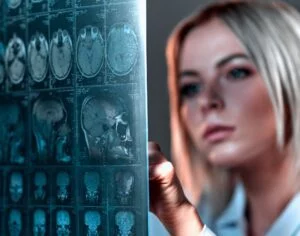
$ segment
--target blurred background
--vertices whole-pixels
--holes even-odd
[[[166,65],[165,58],[165,47],[167,39],[172,30],[180,20],[194,11],[203,5],[217,1],[215,0],[147,0],[147,43],[148,65],[148,106],[149,128],[149,139],[158,142],[166,156],[170,158],[170,140],[169,117]],[[289,3],[300,9],[300,0],[285,0]],[[265,1],[273,1],[271,0],[259,0],[260,2]]]

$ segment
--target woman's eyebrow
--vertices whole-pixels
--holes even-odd
[[[185,77],[198,77],[200,76],[199,72],[196,71],[191,69],[187,69],[189,70],[184,70],[180,72],[179,73],[179,78],[181,79]]]
[[[218,69],[231,61],[237,59],[245,59],[249,60],[249,56],[247,54],[241,53],[236,53],[227,56],[223,58],[219,61],[217,62],[216,67]],[[183,79],[185,77],[201,77],[200,72],[197,71],[192,69],[185,69],[187,70],[180,71],[179,74],[179,79]]]
[[[249,56],[247,54],[241,53],[235,53],[237,54],[232,54],[221,59],[221,60],[217,62],[216,67],[217,68],[219,68],[230,62],[232,60],[240,58],[249,60]]]

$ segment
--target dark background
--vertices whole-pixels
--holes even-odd
[[[172,30],[181,19],[190,14],[201,6],[213,2],[217,2],[214,0],[147,0],[147,42],[148,88],[148,106],[149,128],[149,139],[158,142],[166,156],[170,157],[170,139],[169,114],[166,67],[165,56],[165,47],[167,39]],[[299,9],[300,9],[300,0],[287,0],[283,2],[291,3]],[[259,0],[260,2],[271,0]]]

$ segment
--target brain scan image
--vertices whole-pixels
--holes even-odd
[[[137,38],[135,33],[131,26],[127,24],[120,23],[113,26],[108,35],[107,52],[108,65],[112,71],[115,75],[122,76],[127,74],[131,71],[137,60],[138,51],[138,47]]]
[[[132,236],[134,235],[133,228],[135,224],[135,215],[130,211],[118,211],[115,216],[115,220],[116,230],[117,232],[116,236]]]
[[[115,189],[115,196],[117,200],[120,204],[129,204],[131,201],[133,197],[134,186],[135,184],[135,179],[134,175],[131,171],[123,170],[125,171],[120,171],[116,172],[114,177],[115,185],[114,183]]]
[[[71,217],[69,212],[65,210],[60,210],[56,212],[56,235],[59,236],[68,236],[72,235],[71,228]]]
[[[24,123],[22,115],[21,107],[16,103],[0,102],[0,162],[3,161],[9,160],[10,163],[15,164],[22,164],[25,162],[25,158],[23,154],[24,144],[24,134],[25,136],[24,127]]]
[[[84,77],[89,78],[96,76],[99,72],[103,63],[104,59],[104,42],[102,37],[98,28],[93,26],[86,26],[80,30],[77,40],[77,44],[76,48],[77,54],[77,65],[80,72]]]
[[[47,221],[46,214],[44,210],[40,209],[36,209],[33,213],[33,227],[32,225],[33,232],[33,236],[45,236],[47,232],[46,227],[48,222]]]
[[[5,53],[5,46],[4,44],[0,42],[0,83],[1,85],[4,81],[5,77],[5,65],[4,61]]]
[[[6,0],[6,2],[9,8],[11,9],[15,9],[19,7],[22,1],[23,0]]]
[[[24,78],[25,71],[26,65],[26,51],[25,46],[22,40],[14,34],[13,38],[9,40],[6,51],[5,58],[5,65],[8,76],[12,84],[18,84],[22,82]]]
[[[14,203],[18,203],[22,199],[24,191],[24,185],[23,176],[20,172],[16,171],[15,171],[11,173],[9,179],[9,192],[10,200]]]
[[[22,222],[22,215],[20,211],[16,209],[11,209],[8,215],[8,232],[9,236],[21,236],[22,234],[23,225]]]
[[[145,51],[144,34],[141,16],[142,9],[139,0],[0,0],[0,236],[77,236],[97,236],[104,235],[127,236],[147,235],[148,195],[144,193],[148,174],[144,171],[148,163],[144,156],[147,145],[147,117],[145,113]]]
[[[39,171],[34,174],[34,180],[33,178],[34,184],[34,193],[33,195],[35,200],[38,201],[43,201],[46,199],[47,195],[46,189],[48,181],[48,179],[46,173],[42,171]]]
[[[122,101],[122,100],[108,95],[103,96],[99,95],[100,96],[89,96],[84,99],[81,110],[81,127],[83,131],[90,158],[95,159],[100,159],[105,156],[111,160],[133,160],[132,145],[133,141],[129,124],[128,113],[128,109]]]
[[[69,33],[65,30],[60,29],[54,33],[51,41],[50,44],[49,61],[51,70],[54,76],[57,80],[62,80],[66,79],[69,74],[71,70],[72,64],[72,56],[73,50],[72,41]]]
[[[67,172],[63,171],[60,171],[56,176],[56,196],[59,201],[64,202],[70,199],[70,185],[71,185],[70,181],[70,176]]]
[[[49,49],[48,47],[48,43],[44,35],[40,33],[37,32],[34,36],[32,36],[30,41],[29,43],[28,50],[27,55],[28,53],[28,69],[32,79],[36,82],[40,82],[43,81],[46,77],[48,69],[48,53]]]
[[[101,216],[99,212],[94,210],[89,210],[84,213],[84,224],[86,228],[85,236],[100,236],[100,227],[102,222],[101,221]]]
[[[84,173],[84,183],[85,197],[85,201],[90,203],[95,204],[99,202],[100,198],[100,177],[99,173],[93,171],[89,171]]]
[[[38,161],[46,162],[49,157],[54,158],[56,162],[61,163],[69,163],[71,160],[71,156],[67,153],[67,149],[70,132],[70,129],[67,123],[67,112],[63,103],[59,98],[52,96],[43,96],[45,97],[40,97],[34,102],[33,107],[32,116],[33,122],[32,127],[35,138],[37,148],[38,156]]]

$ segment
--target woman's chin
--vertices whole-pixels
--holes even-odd
[[[207,154],[207,161],[213,166],[223,168],[231,168],[236,167],[243,164],[246,160],[244,159],[245,155],[241,154],[243,153],[246,154],[236,145],[227,144],[219,147],[215,147],[210,149],[210,150]]]
[[[230,156],[230,157],[222,155],[223,156],[215,155],[211,155],[207,157],[208,162],[213,166],[215,167],[222,168],[226,168],[224,169],[236,167],[239,164],[234,157]]]

